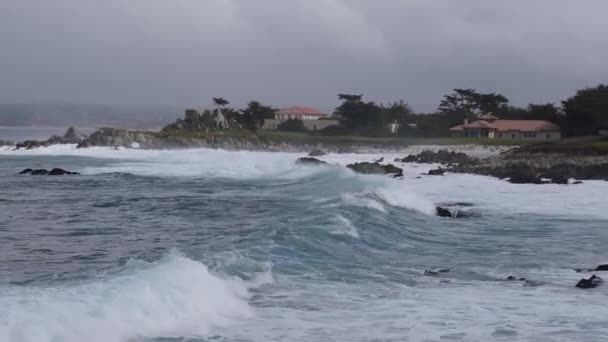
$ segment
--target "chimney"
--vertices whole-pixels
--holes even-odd
[[[464,120],[464,126],[468,126],[469,121],[466,117]]]

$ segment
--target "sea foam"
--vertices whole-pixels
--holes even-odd
[[[155,263],[137,262],[137,270],[129,269],[109,279],[98,279],[90,283],[58,288],[38,288],[12,287],[0,289],[0,340],[16,342],[52,342],[56,341],[69,342],[116,342],[144,338],[190,336],[203,336],[215,327],[224,327],[236,319],[252,317],[252,311],[247,302],[248,294],[246,285],[239,281],[222,279],[210,273],[206,266],[178,254],[174,253]]]

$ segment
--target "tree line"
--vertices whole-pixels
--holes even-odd
[[[436,111],[432,113],[417,113],[403,100],[385,104],[365,100],[363,94],[338,94],[340,103],[333,113],[333,118],[340,120],[340,125],[329,127],[315,134],[339,135],[384,136],[389,135],[389,126],[394,123],[400,126],[398,135],[416,137],[433,137],[446,136],[449,132],[449,128],[463,123],[465,119],[472,121],[484,114],[491,114],[501,119],[545,120],[561,125],[564,136],[596,135],[602,129],[608,129],[608,85],[601,84],[597,86],[578,90],[574,95],[564,100],[560,104],[550,103],[530,104],[525,107],[513,106],[505,95],[494,93],[482,93],[472,89],[455,89],[449,94],[443,96]],[[264,125],[265,120],[273,118],[277,109],[256,101],[250,101],[245,109],[237,110],[226,107],[230,103],[222,98],[214,98],[214,103],[227,117],[238,121],[243,127],[253,130],[258,129]],[[289,131],[305,131],[304,125],[296,120],[288,120],[280,125],[277,129]]]

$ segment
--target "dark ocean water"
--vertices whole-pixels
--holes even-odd
[[[341,168],[307,168],[294,165],[297,154],[197,150],[181,151],[77,150],[68,147],[26,152],[0,151],[0,341],[507,341],[605,341],[608,336],[608,286],[584,292],[573,287],[583,275],[573,272],[574,267],[590,267],[608,259],[608,207],[605,203],[606,183],[590,182],[577,187],[513,185],[483,177],[451,175],[447,177],[416,179],[421,168],[406,164],[406,180],[354,175]],[[471,201],[473,217],[459,220],[438,218],[430,214],[435,202]],[[16,172],[29,167],[60,167],[84,173],[78,176],[54,177],[19,176]],[[423,271],[444,268],[451,272],[426,277]],[[329,156],[339,162],[373,156]],[[508,275],[528,278],[529,282],[506,282]]]

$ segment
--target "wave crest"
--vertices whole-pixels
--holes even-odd
[[[75,342],[84,341],[117,342],[140,338],[192,336],[203,336],[213,328],[225,326],[235,319],[250,317],[253,313],[247,302],[248,296],[246,285],[237,280],[228,280],[212,275],[206,266],[176,253],[172,254],[157,263],[138,263],[139,269],[126,272],[110,279],[59,289],[41,289],[17,287],[5,288],[0,293],[1,321],[8,323],[0,325],[0,340],[17,342],[36,341],[45,342],[58,341]]]

